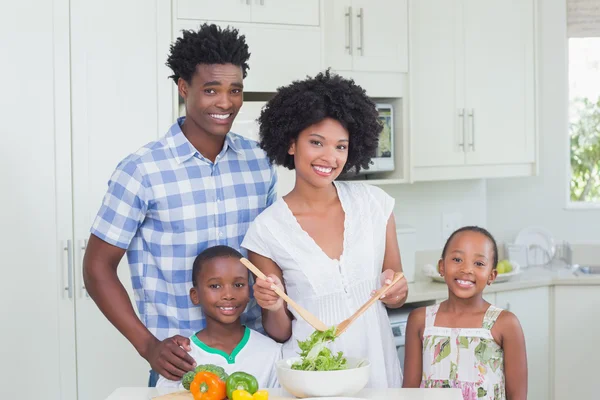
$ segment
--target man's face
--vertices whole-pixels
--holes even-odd
[[[199,64],[191,82],[187,82],[180,77],[178,84],[179,93],[185,101],[187,123],[191,123],[205,134],[213,136],[225,136],[230,130],[233,122],[243,102],[243,75],[241,67],[230,64]]]

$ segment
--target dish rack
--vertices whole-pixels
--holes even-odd
[[[522,267],[537,266],[542,266],[546,267],[551,266],[556,266],[562,264],[567,267],[572,266],[572,249],[570,244],[565,241],[555,244],[553,254],[541,246],[533,244],[528,247],[524,245],[520,245],[512,243],[505,244],[505,252],[509,260],[513,260],[519,263]]]

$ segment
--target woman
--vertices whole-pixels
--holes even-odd
[[[296,171],[296,182],[293,190],[259,215],[251,225],[242,244],[249,252],[249,259],[268,276],[268,280],[257,279],[254,288],[255,299],[262,308],[264,329],[273,339],[283,342],[283,358],[298,356],[297,341],[305,340],[314,330],[303,319],[287,308],[273,290],[272,284],[285,290],[290,297],[321,319],[328,326],[336,325],[354,313],[380,285],[391,280],[395,272],[402,270],[393,213],[394,199],[378,188],[363,184],[335,181],[341,173],[367,167],[377,147],[381,127],[375,105],[353,81],[327,72],[279,89],[275,97],[267,103],[259,118],[261,146],[273,162]],[[367,358],[371,364],[370,388],[402,387],[402,374],[385,306],[395,308],[403,305],[407,296],[407,283],[403,278],[376,304],[351,325],[347,331],[332,343],[332,351],[343,351],[345,356]]]

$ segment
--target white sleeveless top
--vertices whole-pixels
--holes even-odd
[[[335,185],[345,214],[343,248],[341,260],[334,260],[328,257],[311,237],[301,227],[283,199],[279,199],[256,218],[250,226],[242,243],[242,247],[273,260],[282,270],[287,293],[291,298],[322,320],[328,326],[336,325],[351,315],[369,299],[372,291],[379,288],[384,256],[387,222],[394,206],[394,199],[379,188],[361,183],[335,181]],[[402,383],[402,374],[386,309],[382,302],[378,302],[351,325],[348,330],[331,344],[332,352],[343,351],[345,356],[367,358],[371,364],[371,377],[367,387],[380,388],[399,388]],[[292,322],[292,336],[283,346],[283,358],[298,356],[299,350],[297,340],[304,340],[315,330],[291,309],[295,318]]]

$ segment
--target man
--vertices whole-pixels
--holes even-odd
[[[176,380],[196,366],[188,353],[190,335],[204,328],[204,318],[199,308],[193,306],[189,299],[193,259],[205,248],[216,245],[228,245],[238,250],[250,222],[275,199],[276,174],[265,154],[255,142],[229,132],[233,122],[243,102],[243,79],[247,74],[249,54],[245,39],[237,30],[204,24],[198,31],[186,31],[171,47],[167,63],[173,72],[172,78],[185,102],[186,117],[179,119],[162,138],[143,147],[120,162],[112,176],[103,203],[93,224],[84,260],[84,281],[90,295],[110,322],[125,336],[152,367],[149,385],[154,387],[159,373],[168,379]],[[117,266],[126,251],[136,300],[141,319],[137,318],[126,292],[117,275]],[[244,323],[256,328],[260,326],[260,309],[252,300],[243,319]]]

